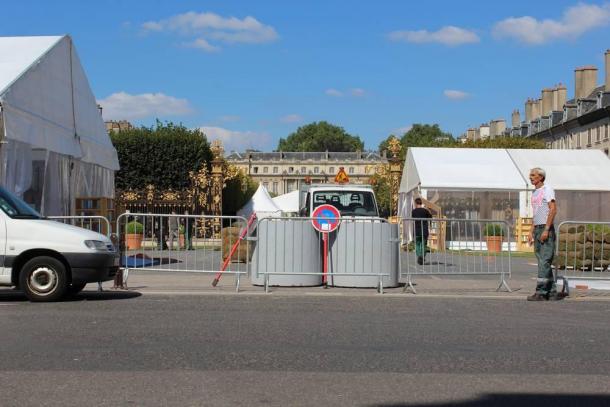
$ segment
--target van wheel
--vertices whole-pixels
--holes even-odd
[[[67,287],[67,279],[65,266],[55,258],[46,256],[40,256],[29,260],[22,268],[19,277],[20,287],[28,298],[32,301],[40,302],[45,301],[57,301],[66,293]]]

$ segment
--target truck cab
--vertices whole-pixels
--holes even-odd
[[[339,184],[315,184],[311,185],[306,185],[300,191],[300,216],[305,217],[311,217],[314,209],[318,206],[325,204],[331,205],[337,208],[343,217],[379,217],[379,212],[374,192],[371,186],[367,185]]]
[[[109,238],[101,234],[85,229],[46,219],[33,209],[26,203],[0,186],[0,286],[13,286],[21,289],[31,301],[55,301],[61,299],[64,295],[77,293],[84,288],[87,283],[111,280],[119,269],[119,255]]]

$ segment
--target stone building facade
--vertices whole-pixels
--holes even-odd
[[[508,136],[517,137],[529,137],[541,139],[546,143],[547,148],[560,149],[599,149],[609,155],[610,147],[610,49],[604,55],[605,62],[604,83],[598,86],[598,68],[592,65],[579,67],[574,70],[574,97],[568,100],[566,86],[560,84],[542,89],[540,97],[528,98],[525,103],[524,110],[525,116],[522,122],[518,109],[512,112],[511,125],[500,132],[501,126],[492,129],[490,137]],[[471,128],[465,134],[467,139],[483,138],[477,128]]]
[[[379,165],[387,165],[388,161],[385,154],[380,154],[376,152],[249,152],[241,153],[233,152],[226,157],[227,162],[239,168],[258,182],[262,184],[273,194],[281,195],[298,189],[307,179],[314,183],[321,183],[334,182],[334,178],[338,172],[341,166],[350,178],[350,183],[365,184],[374,173]]]

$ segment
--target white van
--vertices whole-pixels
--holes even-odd
[[[15,286],[22,290],[31,301],[55,301],[61,299],[64,295],[77,293],[83,289],[87,283],[111,280],[116,273],[119,265],[119,255],[109,238],[96,232],[46,219],[21,200],[0,186],[0,286]]]

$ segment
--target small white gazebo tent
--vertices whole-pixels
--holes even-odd
[[[46,215],[66,215],[72,213],[76,197],[114,197],[114,172],[119,169],[118,157],[108,135],[101,115],[71,38],[67,36],[42,36],[38,37],[0,37],[0,137],[3,141],[0,145],[0,183],[34,206]]]
[[[237,215],[249,219],[252,213],[256,213],[257,218],[260,219],[270,217],[281,217],[282,213],[281,209],[274,203],[267,190],[261,183],[257,190],[251,198],[237,213]]]
[[[272,198],[277,207],[285,214],[289,214],[290,215],[294,214],[298,214],[300,209],[299,206],[300,190],[296,190],[286,194],[280,195],[276,197]]]

